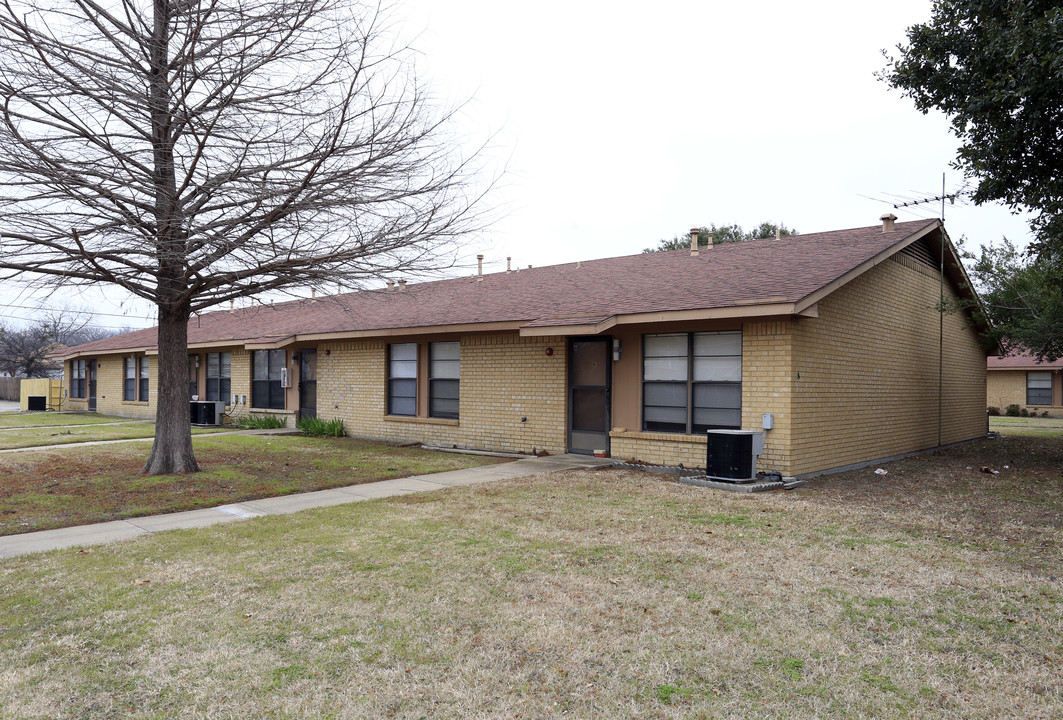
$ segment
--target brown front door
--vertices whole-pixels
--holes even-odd
[[[571,339],[569,357],[569,427],[568,448],[571,453],[590,454],[600,452],[609,454],[609,441],[611,393],[611,338]]]

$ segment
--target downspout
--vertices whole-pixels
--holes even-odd
[[[944,299],[945,240],[945,234],[943,224],[939,231],[941,238],[939,284],[939,370],[938,415],[938,447],[942,447],[943,433],[943,322],[945,310]]]

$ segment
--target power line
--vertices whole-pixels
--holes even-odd
[[[151,316],[144,316],[114,313],[96,312],[98,311],[58,307],[50,307],[35,305],[25,305],[14,303],[4,303],[0,302],[0,307],[7,308],[13,308],[25,310],[34,310],[44,312],[56,312],[70,314],[108,317],[127,318],[133,320],[145,320],[154,322],[155,318]]]

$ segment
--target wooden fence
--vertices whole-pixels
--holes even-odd
[[[0,379],[0,400],[15,401],[20,401],[20,390],[21,378],[4,377]]]

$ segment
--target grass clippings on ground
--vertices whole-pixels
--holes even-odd
[[[150,446],[138,443],[0,454],[0,535],[26,532],[207,507],[259,498],[330,488],[500,462],[498,458],[444,453],[345,438],[325,439],[278,435],[263,436],[223,435],[195,438],[196,455],[203,472],[190,475],[139,476]]]
[[[818,481],[798,491],[751,495],[708,491],[636,471],[574,472],[348,505],[188,532],[168,533],[90,551],[67,551],[0,561],[0,717],[513,718],[886,718],[1043,719],[1063,717],[1063,593],[1060,589],[1063,443],[1040,439],[1004,439],[883,466],[885,477],[870,468]],[[1019,462],[1012,477],[967,468],[1000,464],[1005,457]]]

